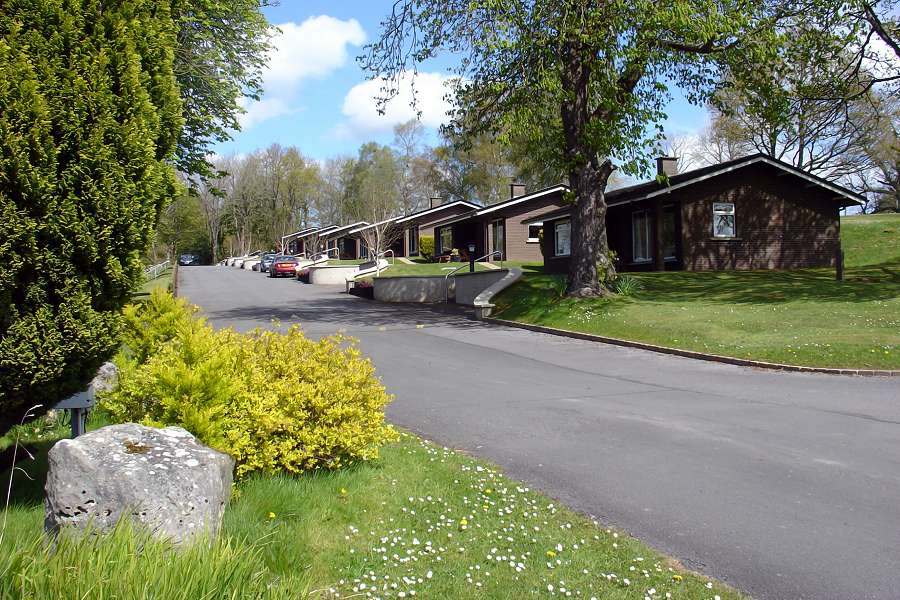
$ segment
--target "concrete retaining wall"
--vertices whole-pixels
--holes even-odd
[[[315,266],[309,267],[309,281],[312,284],[345,286],[347,277],[357,272],[357,266],[329,266]]]
[[[447,282],[444,276],[402,277],[383,277],[373,278],[375,300],[387,302],[437,303],[446,301],[447,295]]]
[[[508,269],[500,269],[502,270],[485,271],[462,275],[455,276],[455,303],[470,306],[474,306],[476,297],[493,284],[503,279],[509,271]]]

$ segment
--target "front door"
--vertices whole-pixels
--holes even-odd
[[[492,223],[492,239],[491,252],[500,252],[499,256],[495,254],[490,260],[505,260],[505,225],[503,220],[497,220]]]
[[[662,235],[663,253],[665,261],[675,261],[677,249],[676,244],[676,210],[674,204],[669,204],[663,206]]]

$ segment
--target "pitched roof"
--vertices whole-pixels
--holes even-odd
[[[399,223],[422,217],[432,213],[438,212],[454,206],[466,206],[476,210],[480,207],[476,204],[462,200],[459,200],[443,204],[433,207],[426,208],[400,217],[395,220]]]
[[[331,226],[322,227],[314,229],[307,233],[298,237],[302,238],[301,239],[315,235],[319,236],[338,228],[338,226],[334,225],[329,225]]]
[[[375,223],[370,224],[366,223],[347,232],[349,236],[350,235],[364,231],[375,227],[381,225],[396,221],[399,219],[396,217],[392,217]]]
[[[829,190],[844,199],[841,206],[863,203],[864,199],[858,194],[840,185],[801,170],[775,158],[760,153],[688,171],[670,176],[666,182],[655,180],[609,191],[606,195],[607,206],[611,207],[650,198],[669,193],[675,190],[755,164],[766,164],[808,181],[812,184]],[[566,215],[571,211],[571,207],[566,207],[521,221],[529,223]]]
[[[368,225],[368,223],[364,221],[360,221],[348,225],[340,226],[334,226],[326,231],[316,232],[320,234],[319,237],[324,237],[328,238],[338,234],[346,233],[350,230],[358,227]]]
[[[308,227],[295,232],[291,233],[282,237],[282,241],[291,239],[300,238],[304,237],[320,229],[319,227]]]
[[[473,210],[436,223],[435,226],[438,227],[466,220],[470,218],[480,216],[501,210],[557,192],[565,192],[569,190],[568,186],[560,184],[517,197],[495,204]]]

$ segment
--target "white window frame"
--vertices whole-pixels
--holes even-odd
[[[562,257],[571,255],[571,220],[565,220],[563,221],[559,221],[554,224],[554,256]],[[564,226],[568,231],[567,239],[568,245],[568,249],[564,252],[560,252],[559,235],[560,228]]]
[[[647,210],[637,210],[632,213],[632,263],[645,263],[652,262],[652,224],[650,218],[650,212]],[[644,221],[645,232],[646,256],[638,256],[638,236],[636,235],[638,218],[640,216]]]
[[[534,222],[526,225],[526,243],[536,243],[540,242],[540,237],[533,237],[530,235],[532,227],[536,227],[539,229],[543,227],[543,222]]]
[[[712,234],[714,238],[721,239],[732,239],[736,237],[737,230],[736,227],[735,204],[732,202],[714,202],[712,209],[713,216],[712,225]],[[720,217],[727,217],[731,216],[731,233],[727,235],[720,234],[718,230],[717,223]]]

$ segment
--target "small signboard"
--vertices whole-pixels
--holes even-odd
[[[95,405],[96,399],[92,385],[86,390],[75,394],[63,400],[53,407],[56,409],[84,409],[91,408]]]

